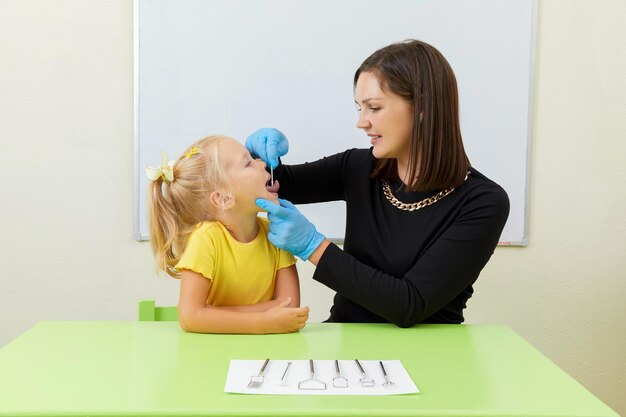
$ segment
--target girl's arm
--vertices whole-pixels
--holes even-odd
[[[270,301],[262,302],[256,304],[237,306],[229,306],[215,307],[232,311],[247,312],[261,312],[266,311],[281,304],[285,300],[289,299],[289,307],[300,307],[300,294],[298,274],[295,264],[281,269],[277,271],[275,289],[274,299]]]
[[[184,331],[200,333],[243,333],[254,334],[295,332],[303,327],[308,317],[308,307],[300,308],[291,308],[287,300],[278,301],[275,306],[264,311],[233,311],[226,308],[210,306],[205,303],[211,286],[211,281],[205,278],[200,274],[186,269],[182,271],[179,304],[179,322]]]
[[[295,264],[288,267],[277,270],[274,299],[277,300],[281,300],[289,298],[291,301],[289,305],[291,307],[300,307],[300,292],[298,272]]]

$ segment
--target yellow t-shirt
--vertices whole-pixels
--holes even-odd
[[[274,295],[276,272],[295,263],[295,258],[290,253],[277,248],[267,240],[269,221],[259,217],[259,233],[253,241],[245,243],[235,240],[220,222],[206,222],[199,224],[189,237],[184,252],[176,266],[179,270],[188,269],[198,273],[212,281],[206,304],[217,306],[247,305],[272,300]]]

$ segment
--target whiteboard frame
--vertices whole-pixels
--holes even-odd
[[[536,65],[537,7],[537,0],[529,0],[531,4],[531,27],[530,32],[531,38],[530,42],[528,108],[526,159],[526,170],[524,204],[524,218],[523,237],[518,241],[499,241],[498,246],[528,246],[530,241],[530,214],[532,171],[533,130],[534,122],[534,90],[536,75]],[[142,195],[140,188],[140,146],[139,127],[140,107],[139,84],[139,41],[140,35],[139,30],[140,2],[146,0],[133,0],[133,67],[134,115],[134,169],[133,175],[134,179],[133,190],[133,238],[137,241],[149,241],[149,235],[141,232],[141,226],[140,199]],[[328,238],[334,243],[343,244],[343,238]]]
[[[536,43],[537,21],[537,0],[532,0],[532,9],[531,34],[529,71],[530,73],[528,98],[528,120],[526,164],[526,183],[524,213],[524,235],[520,241],[508,242],[499,242],[499,246],[528,246],[530,237],[530,209],[532,173],[533,125],[534,127],[534,102],[535,92],[534,90],[536,70]]]
[[[140,113],[139,108],[140,101],[139,92],[139,18],[140,0],[134,0],[133,11],[133,69],[134,113],[134,124],[133,128],[134,134],[134,202],[134,214],[133,221],[134,229],[133,236],[136,241],[145,241],[149,240],[149,235],[141,233],[140,220],[140,184],[139,173],[140,169],[139,164],[140,164],[139,155],[140,150],[139,125],[139,117]]]

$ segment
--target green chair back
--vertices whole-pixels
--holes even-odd
[[[155,300],[143,300],[139,302],[138,309],[138,321],[178,321],[178,312],[177,307],[169,306],[171,307],[155,307]]]

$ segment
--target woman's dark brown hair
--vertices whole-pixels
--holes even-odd
[[[469,161],[464,149],[460,128],[458,93],[456,79],[451,67],[443,55],[431,45],[417,40],[407,40],[392,44],[375,52],[365,60],[357,70],[354,77],[354,88],[362,72],[371,72],[377,76],[383,91],[387,89],[413,103],[414,113],[413,133],[410,145],[409,170],[407,178],[416,180],[405,185],[408,191],[427,191],[459,186],[464,180],[469,167]],[[397,178],[397,163],[395,159],[378,159],[375,164],[371,177],[391,181]]]

